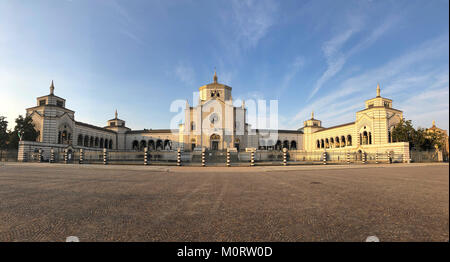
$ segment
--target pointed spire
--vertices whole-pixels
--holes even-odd
[[[52,80],[50,88],[50,95],[54,95],[54,84],[53,80]]]
[[[433,120],[432,123],[432,127],[435,127],[435,120]]]
[[[380,97],[380,86],[378,82],[377,87],[377,97]]]
[[[116,108],[115,113],[115,119],[119,118],[118,117],[118,113]]]
[[[312,111],[311,114],[311,119],[314,119],[314,111]]]
[[[218,82],[218,78],[216,72],[216,67],[214,70],[214,75],[213,79],[214,83],[217,83]]]

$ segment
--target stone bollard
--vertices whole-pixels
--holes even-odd
[[[79,162],[79,164],[83,164],[84,160],[84,150],[82,149],[80,149]]]
[[[388,162],[390,165],[392,163],[391,158],[390,150],[387,154]]]
[[[39,149],[38,152],[38,156],[39,162],[43,162],[42,149]]]
[[[181,150],[179,147],[177,150],[177,166],[181,166]]]
[[[250,166],[255,166],[254,153],[255,153],[253,149],[251,152]]]
[[[366,154],[364,151],[362,154],[362,160],[363,164],[366,164],[367,159],[366,158]]]
[[[148,165],[148,147],[145,147],[144,150],[144,165]]]
[[[68,162],[68,150],[66,149],[64,149],[64,163],[67,164]]]
[[[326,165],[327,163],[327,154],[324,150],[323,155],[323,164]]]
[[[201,152],[202,156],[201,154],[202,158],[202,167],[205,167],[206,165],[206,160],[205,156],[206,150],[205,148],[202,148],[202,154]]]
[[[108,164],[107,154],[107,150],[105,147],[103,150],[103,164],[106,165]]]
[[[54,150],[55,149],[51,148],[50,153],[50,163],[54,163],[55,161],[55,155]]]
[[[376,164],[378,164],[379,163],[378,158],[378,152],[376,152],[375,156]]]
[[[226,155],[227,153],[226,157],[227,157],[226,161],[227,167],[230,167],[231,166],[230,151],[227,147],[227,151]]]
[[[347,164],[350,164],[350,154],[351,153],[347,152]]]
[[[287,148],[283,148],[283,165],[286,166],[287,166]]]
[[[80,149],[79,162],[79,164],[83,164],[84,162],[84,150],[82,149]]]

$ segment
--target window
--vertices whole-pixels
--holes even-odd
[[[57,106],[62,107],[63,107],[63,102],[59,100],[57,102]]]
[[[370,104],[369,103],[368,108],[371,108],[375,105],[371,104]]]
[[[41,106],[45,105],[46,101],[47,100],[40,100],[39,102],[39,106]]]
[[[115,126],[115,122],[110,122],[110,126]]]
[[[389,108],[389,102],[384,102],[384,107]]]

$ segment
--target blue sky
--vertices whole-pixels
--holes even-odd
[[[338,1],[275,1],[267,0],[205,1],[70,0],[32,1],[0,0],[0,115],[5,115],[10,123],[28,107],[35,106],[35,97],[47,94],[51,80],[55,80],[55,94],[67,99],[66,106],[75,111],[76,120],[102,126],[113,116],[115,108],[132,129],[155,128],[169,128],[170,120],[175,115],[168,109],[174,99],[188,99],[192,104],[192,92],[202,85],[211,82],[215,66],[220,81],[233,87],[233,99],[279,99],[279,127],[297,130],[313,109],[325,127],[354,121],[356,111],[364,108],[364,101],[376,95],[376,84],[380,83],[382,96],[393,99],[394,107],[403,111],[405,118],[412,119],[415,126],[428,127],[434,118],[440,128],[449,129],[449,4],[448,0]]]

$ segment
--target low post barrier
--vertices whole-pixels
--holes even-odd
[[[55,149],[51,148],[50,153],[50,163],[54,163],[55,161],[55,155],[54,150]]]
[[[103,150],[103,164],[106,165],[108,164],[107,154],[107,150],[105,147]]]
[[[84,150],[82,149],[80,149],[79,162],[79,164],[83,164],[84,160]]]
[[[379,163],[378,158],[378,152],[376,152],[375,156],[376,164],[378,164]]]
[[[38,153],[39,162],[43,162],[42,149],[40,149],[39,148]]]
[[[148,147],[145,147],[144,150],[144,165],[148,165]]]
[[[177,166],[181,166],[181,150],[179,147],[177,150]]]
[[[390,150],[387,154],[388,159],[388,163],[391,164],[392,163],[391,158]]]
[[[206,161],[205,154],[206,152],[205,148],[202,148],[202,167],[205,167],[206,165]]]
[[[366,164],[367,159],[366,158],[366,154],[364,151],[362,154],[362,160],[363,164]]]
[[[283,148],[283,165],[286,166],[287,166],[287,148]]]
[[[351,153],[347,152],[347,164],[350,164],[350,154]]]
[[[255,166],[254,155],[254,154],[255,153],[253,149],[251,152],[250,166]]]
[[[226,162],[227,167],[230,167],[231,166],[230,151],[227,147],[226,159],[227,157]]]
[[[323,164],[326,165],[327,163],[327,154],[324,150],[323,155]]]
[[[68,150],[66,149],[64,149],[64,163],[67,164],[68,162]]]

